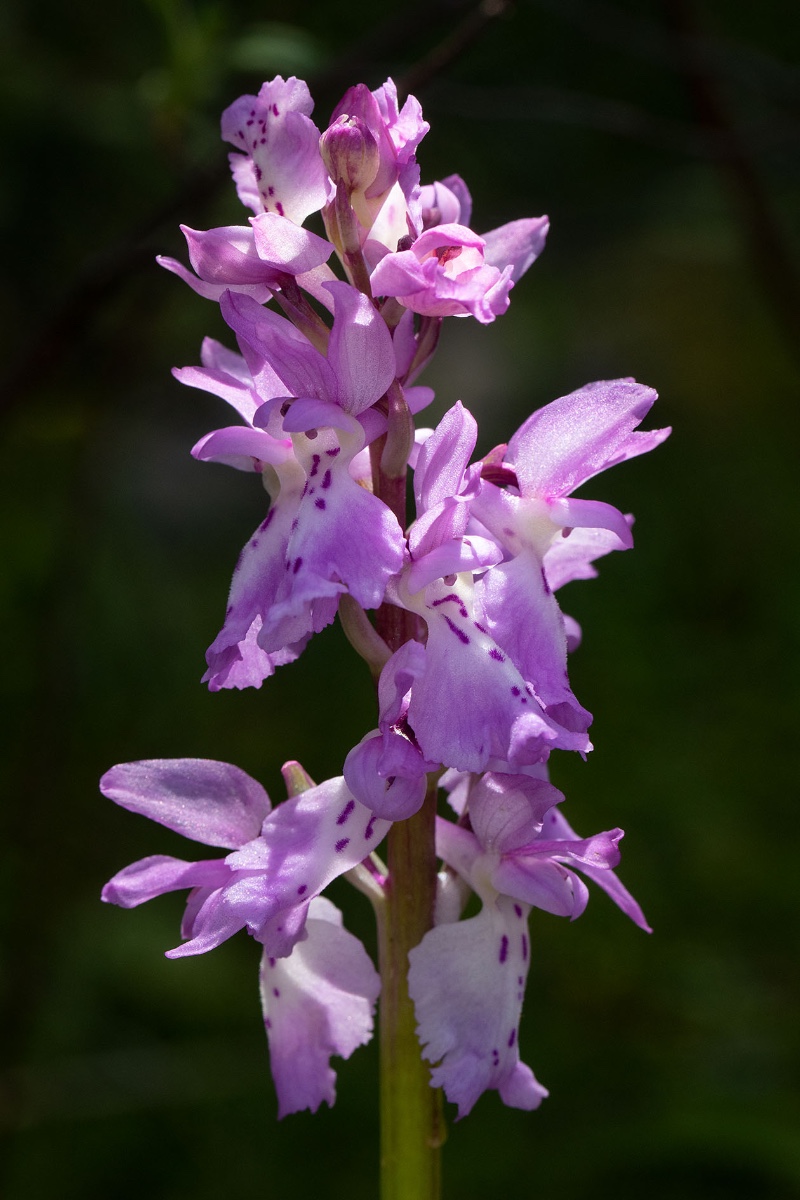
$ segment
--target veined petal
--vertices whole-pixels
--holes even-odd
[[[259,394],[265,400],[280,396],[310,396],[326,399],[331,397],[335,388],[335,376],[325,357],[285,318],[261,306],[247,296],[227,291],[221,298],[220,309],[225,320],[238,336],[243,353],[253,375]],[[273,380],[280,380],[280,385],[274,385]]]
[[[563,794],[546,780],[534,778],[527,775],[512,775],[489,772],[473,782],[469,792],[469,815],[474,832],[484,850],[504,854],[534,841],[541,832],[545,814],[564,799]]]
[[[259,260],[281,272],[297,276],[313,271],[327,262],[334,249],[331,243],[308,230],[302,228],[287,217],[268,210],[250,219],[255,250]]]
[[[218,301],[227,289],[247,294],[260,304],[268,302],[272,297],[272,290],[266,282],[244,283],[220,282],[208,282],[193,274],[184,264],[169,256],[158,255],[155,260],[162,267],[182,279],[191,289],[204,298]]]
[[[235,849],[255,837],[272,806],[263,787],[238,767],[213,760],[199,759],[160,759],[121,764],[110,769],[101,779],[100,788],[103,794],[124,808],[148,817],[177,832],[202,843]]]
[[[279,286],[278,271],[272,263],[263,260],[258,253],[253,229],[249,226],[231,226],[215,228],[205,231],[198,231],[182,224],[181,229],[187,242],[191,264],[200,279],[210,283],[228,286],[239,284],[262,284]]]
[[[396,367],[392,339],[388,327],[368,297],[349,284],[339,281],[326,285],[334,300],[334,321],[328,349],[328,361],[334,373],[336,382],[333,396],[346,412],[356,415],[373,405],[385,392],[395,377]]]
[[[196,894],[199,904],[193,904],[191,895],[187,909],[187,914],[182,924],[181,935],[190,939],[165,953],[167,958],[176,959],[207,953],[246,927],[246,917],[238,908],[228,903],[230,881],[226,886],[214,889],[200,888]]]
[[[418,515],[448,498],[455,496],[462,490],[464,475],[477,442],[477,424],[473,416],[459,401],[447,411],[430,437],[426,440],[419,453],[414,473],[414,491]]]
[[[491,877],[492,886],[505,896],[558,916],[567,916],[574,920],[584,911],[588,898],[588,890],[580,879],[572,871],[550,858],[532,858],[525,860],[509,857],[502,859],[492,872]]]
[[[604,528],[616,535],[620,549],[630,549],[633,543],[629,520],[612,505],[602,502],[571,497],[554,499],[548,506],[553,521],[565,528]]]
[[[551,499],[567,495],[595,474],[628,458],[648,451],[669,435],[669,428],[640,434],[633,432],[646,415],[658,395],[655,391],[629,378],[594,382],[554,401],[533,413],[509,441],[506,463],[516,471],[522,495]]]
[[[323,1101],[332,1106],[335,1099],[335,1073],[329,1065],[333,1053],[346,1059],[359,1046],[371,1040],[374,1005],[380,990],[380,979],[360,941],[342,927],[341,912],[326,899],[316,898],[310,903],[306,925],[307,939],[297,943],[289,957],[275,959],[264,952],[260,975],[261,999],[270,1051],[271,1067],[279,1102],[279,1117],[308,1108],[314,1113]]]

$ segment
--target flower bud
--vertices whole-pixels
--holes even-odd
[[[363,191],[375,180],[380,164],[380,155],[376,140],[365,123],[358,117],[342,115],[327,129],[320,139],[320,149],[322,157],[331,177],[335,183],[344,182],[349,191]]]

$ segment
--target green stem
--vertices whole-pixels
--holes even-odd
[[[436,782],[433,776],[422,809],[413,817],[393,824],[388,837],[388,875],[385,904],[379,920],[379,946],[382,987],[380,1006],[381,1200],[437,1200],[440,1195],[440,1149],[445,1137],[440,1090],[430,1087],[429,1067],[421,1058],[413,1006],[407,991],[408,955],[432,926],[436,881],[436,862],[434,848],[434,825],[436,809]]]
[[[436,886],[435,825],[438,775],[431,774],[423,807],[413,817],[393,823],[388,833],[388,873],[384,887],[385,903],[377,910],[381,980],[380,1019],[381,1200],[438,1200],[441,1194],[440,1150],[445,1137],[441,1091],[430,1086],[430,1067],[422,1061],[413,1004],[407,992],[408,956],[432,927]],[[389,433],[371,444],[374,492],[395,514],[402,528],[406,528],[406,448],[400,460],[395,452],[410,421],[401,386],[395,383],[389,390]],[[418,619],[414,613],[385,602],[376,613],[376,631],[393,653],[417,633]]]

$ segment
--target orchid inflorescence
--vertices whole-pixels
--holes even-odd
[[[259,474],[270,499],[266,516],[239,555],[221,630],[208,649],[205,680],[211,690],[254,687],[300,655],[311,637],[338,617],[378,684],[378,725],[343,757],[343,775],[316,785],[297,762],[283,766],[288,798],[274,807],[262,786],[235,766],[204,759],[149,760],[113,767],[100,783],[105,796],[203,844],[224,849],[225,856],[191,862],[157,854],[123,869],[104,887],[103,899],[129,908],[169,891],[190,888],[176,958],[205,952],[244,928],[262,945],[261,994],[280,1115],[334,1101],[331,1054],[347,1057],[370,1037],[381,980],[363,946],[322,891],[343,875],[382,905],[393,883],[376,851],[396,823],[411,820],[437,792],[447,798],[435,819],[436,895],[427,930],[408,956],[407,986],[430,1079],[465,1116],[486,1089],[497,1089],[505,1104],[533,1110],[547,1093],[519,1056],[518,1029],[529,962],[528,916],[532,907],[574,919],[583,912],[592,880],[641,928],[648,929],[642,910],[616,876],[620,828],[581,839],[562,814],[563,795],[548,781],[547,762],[552,749],[588,753],[590,715],[570,689],[566,660],[581,630],[559,607],[555,592],[571,580],[592,578],[598,557],[632,545],[632,519],[606,503],[573,497],[574,490],[601,470],[656,447],[670,432],[636,430],[657,396],[630,378],[591,383],[533,412],[507,442],[476,461],[477,421],[459,401],[431,429],[414,427],[434,393],[415,381],[435,350],[444,316],[471,316],[486,324],[507,310],[510,290],[543,250],[547,218],[520,219],[480,236],[471,231],[471,195],[458,175],[422,187],[415,152],[428,127],[413,96],[401,108],[391,79],[372,93],[362,84],[347,91],[322,136],[311,119],[313,104],[305,82],[279,77],[229,106],[221,119],[239,199],[254,212],[247,225],[184,230],[193,272],[169,257],[159,260],[202,296],[216,301],[240,351],[206,338],[201,364],[174,371],[180,382],[218,395],[235,410],[239,421],[206,435],[191,451],[196,458]],[[405,476],[412,469],[415,518],[405,516]],[[302,226],[321,212],[325,238]],[[476,915],[460,919],[472,894],[480,905]]]

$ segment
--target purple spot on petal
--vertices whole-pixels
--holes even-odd
[[[511,691],[512,696],[519,696],[521,693],[520,688],[516,686],[512,686]]]
[[[488,635],[488,631],[483,625],[476,621],[473,622],[475,627],[482,633]]]
[[[272,1028],[272,1024],[270,1019],[268,1017],[266,1018],[265,1019],[265,1028],[268,1030]]]
[[[518,984],[520,987],[524,985],[524,977],[519,975],[518,980]]]
[[[322,498],[317,498],[314,503],[316,508],[320,510],[326,510],[326,501]]]
[[[542,565],[541,571],[541,575],[544,588],[546,594],[551,594],[551,589],[549,585],[544,567]]]
[[[274,968],[276,964],[276,960],[273,956],[268,958],[268,963],[270,968]]]
[[[283,206],[279,201],[276,205],[276,209],[279,215],[283,216],[285,215]]]
[[[501,662],[505,662],[505,657],[498,648],[493,648],[489,650],[489,657],[496,661]]]
[[[298,518],[295,518],[292,523],[291,528],[291,532],[294,533],[298,526],[298,522],[299,524]]]
[[[297,896],[303,896],[308,889],[307,885],[303,884],[297,888]]]
[[[321,486],[323,490],[327,490],[331,485],[332,479],[332,475],[330,469],[327,469],[324,474]]]
[[[277,998],[281,997],[280,996],[280,992],[278,988],[274,988],[272,989],[273,993],[273,996]]]
[[[458,605],[460,613],[463,618],[467,618],[468,614],[467,610],[464,604],[456,593],[452,593],[445,596],[432,602],[432,607],[437,607],[440,605],[450,601],[454,602]]]
[[[516,1041],[516,1029],[512,1029],[508,1039],[508,1043],[507,1044],[509,1048],[513,1047]]]
[[[321,457],[318,453],[314,453],[312,457],[312,467],[308,477],[312,478],[315,477],[319,468]]]
[[[270,197],[274,195],[275,190],[273,186],[269,186],[268,191],[268,193]]]
[[[234,605],[229,605],[226,610],[226,617],[230,616],[234,609]]]
[[[452,620],[446,615],[444,615],[444,619],[451,630],[464,645],[470,644],[470,639],[464,631],[458,628]]]
[[[327,456],[332,458],[337,456],[341,452],[341,447],[337,447],[326,451]]]
[[[514,910],[518,918],[523,918],[523,911],[519,904],[514,904]]]
[[[250,544],[252,549],[257,549],[259,544],[259,540],[257,537],[253,537]]]
[[[373,836],[375,817],[373,816],[370,820],[366,828],[364,834],[364,838],[369,841]]]
[[[275,510],[274,508],[271,508],[268,513],[266,518],[261,524],[260,529],[262,532],[266,531],[270,524],[274,516]]]
[[[273,103],[272,107],[272,111],[275,117],[279,117],[279,111],[277,106],[278,105]]]
[[[262,179],[263,173],[260,167],[254,164],[256,178],[259,183]]]
[[[522,955],[523,961],[527,961],[528,955],[528,938],[524,933],[522,936],[521,943]]]
[[[347,822],[355,807],[355,801],[351,799],[345,806],[337,818],[336,824],[341,826]]]
[[[303,561],[302,557],[299,556],[295,561],[293,567],[293,572],[296,576],[302,565]]]
[[[343,838],[335,843],[335,850],[338,854],[340,852],[349,844],[350,840],[349,838]]]
[[[499,961],[502,965],[507,960],[508,952],[508,937],[504,934],[501,939],[499,957]]]

